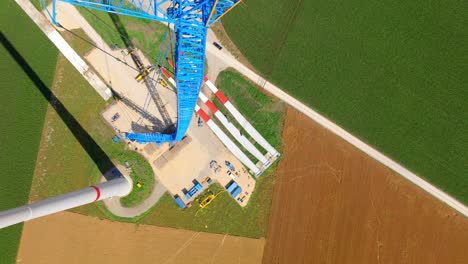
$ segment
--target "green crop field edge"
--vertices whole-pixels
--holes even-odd
[[[3,46],[0,46],[0,69],[3,74],[0,77],[0,86],[4,88],[2,92],[2,110],[0,114],[0,128],[2,132],[0,136],[0,166],[2,173],[0,180],[0,211],[24,205],[28,202],[30,190],[44,118],[48,102],[39,91],[38,86],[41,82],[48,86],[52,83],[56,61],[58,53],[55,48],[25,13],[12,1],[1,1],[0,6],[0,26]],[[22,223],[0,230],[0,263],[16,263],[16,256],[19,245],[22,229]]]
[[[466,1],[458,0],[448,2],[441,6],[437,0],[393,1],[360,1],[356,2],[258,0],[247,1],[223,18],[223,25],[230,37],[251,63],[267,78],[293,96],[332,120],[350,132],[464,203],[468,205],[468,182],[466,175],[468,168],[468,106],[466,102],[468,77],[468,54],[466,46],[468,35],[464,26],[468,12]]]

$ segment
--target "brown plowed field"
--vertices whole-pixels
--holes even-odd
[[[283,138],[285,147],[283,159],[279,165],[273,200],[273,205],[263,263],[267,264],[280,263],[399,263],[442,263],[447,264],[468,263],[468,219],[459,215],[453,210],[328,131],[295,110],[287,109]]]
[[[68,212],[62,212],[25,223],[17,260],[17,264],[146,264],[173,264],[178,263],[182,264],[193,263],[201,264],[218,263],[261,263],[264,244],[264,240],[246,238],[196,232],[151,226],[112,222]]]

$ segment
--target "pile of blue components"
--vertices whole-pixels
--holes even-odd
[[[113,142],[115,143],[119,143],[120,141],[120,137],[116,136],[115,135],[112,139]]]
[[[188,200],[192,197],[199,191],[202,189],[202,185],[200,183],[196,183],[186,194],[185,192],[185,198]]]

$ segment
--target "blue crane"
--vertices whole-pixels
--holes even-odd
[[[155,133],[127,133],[126,138],[142,143],[154,142],[159,144],[165,142],[176,142],[181,140],[185,134],[189,126],[201,87],[203,81],[207,30],[209,26],[218,20],[238,4],[242,0],[57,0],[59,1],[83,7],[105,12],[174,24],[175,42],[174,60],[176,65],[175,75],[177,94],[177,122],[175,132],[171,134]],[[52,22],[57,25],[55,5],[56,0],[52,0]]]

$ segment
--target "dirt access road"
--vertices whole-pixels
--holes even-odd
[[[62,212],[25,223],[17,259],[17,264],[84,264],[127,264],[131,263],[150,264],[201,263],[199,264],[220,263],[261,263],[264,244],[263,240],[196,232],[151,226],[112,222],[68,212]]]
[[[284,152],[283,160],[279,165],[273,200],[273,205],[263,262],[267,264],[280,263],[414,263],[468,263],[468,219],[427,193],[368,156],[292,108],[288,108],[283,132]]]

